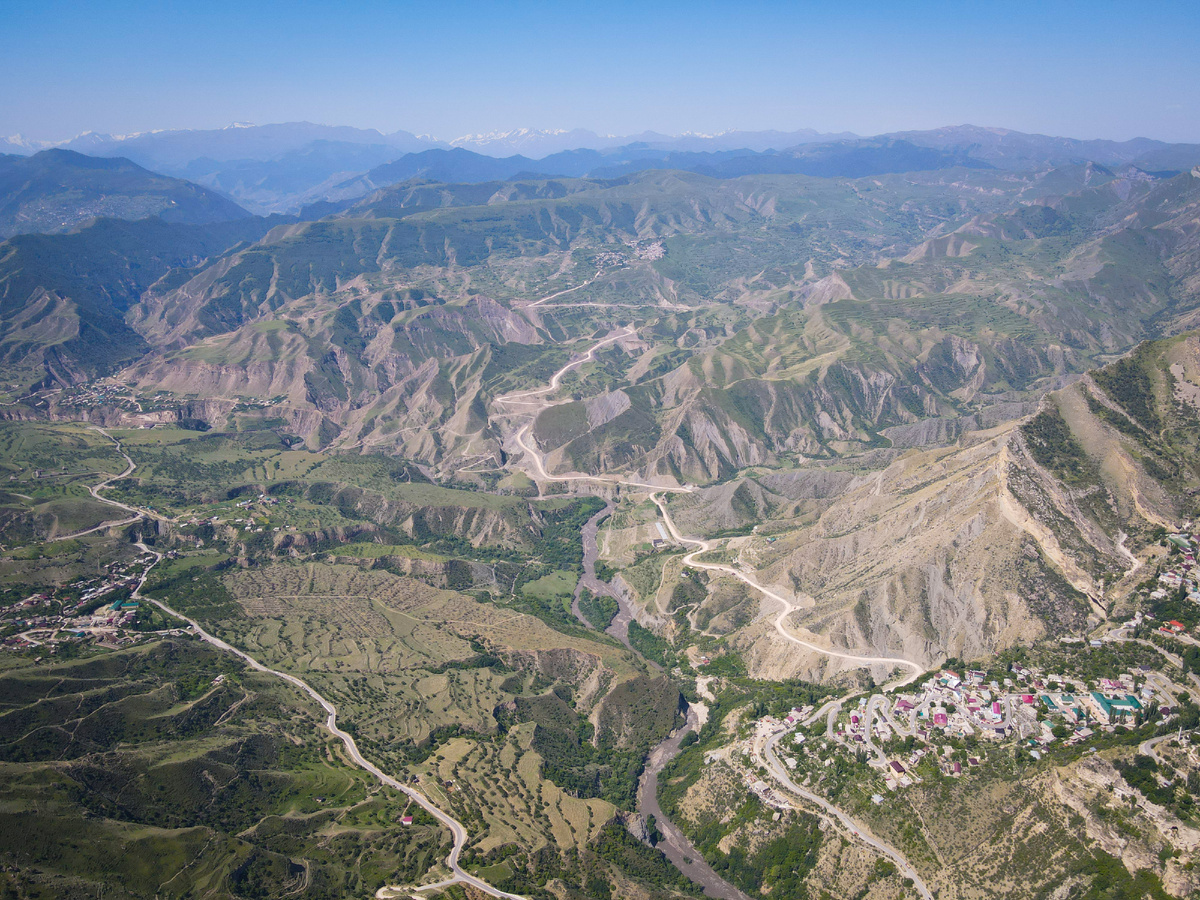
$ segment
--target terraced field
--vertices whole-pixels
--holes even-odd
[[[242,614],[215,623],[221,633],[270,666],[305,675],[337,701],[365,744],[384,751],[417,753],[436,733],[455,727],[484,736],[495,731],[494,709],[522,692],[511,680],[514,671],[531,667],[586,684],[583,703],[598,704],[608,687],[632,677],[638,670],[619,648],[603,643],[563,636],[533,616],[476,601],[462,594],[437,589],[415,579],[343,565],[277,565],[229,573],[222,579]]]
[[[34,664],[5,656],[0,677],[0,863],[5,894],[30,898],[104,895],[121,898],[281,895],[290,891],[323,898],[367,895],[395,879],[418,880],[437,865],[449,836],[417,809],[412,828],[397,828],[400,816],[414,814],[405,795],[387,789],[341,759],[336,743],[316,728],[320,713],[308,699],[273,678],[245,670],[236,660],[193,641],[166,642],[86,658]]]
[[[430,792],[439,793],[459,816],[476,817],[483,831],[471,847],[481,859],[512,843],[531,854],[546,846],[564,850],[585,848],[616,813],[614,805],[599,798],[575,798],[542,776],[543,758],[531,747],[535,725],[528,723],[513,728],[500,740],[483,742],[455,738],[439,748],[438,753],[416,768],[426,785],[436,783]]]

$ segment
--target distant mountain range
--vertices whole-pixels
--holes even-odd
[[[629,136],[599,135],[589,130],[540,130],[526,129],[469,135],[446,141],[401,130],[387,135],[375,130],[296,123],[259,126],[236,124],[222,129],[159,131],[128,135],[86,133],[62,142],[31,141],[19,135],[0,139],[0,150],[26,155],[53,148],[71,150],[97,157],[123,157],[154,171],[188,179],[224,193],[255,212],[296,211],[313,202],[347,199],[344,185],[374,169],[410,153],[457,149],[496,158],[520,155],[533,160],[573,150],[613,150],[633,144],[660,151],[711,152],[726,150],[774,151],[803,143],[855,138],[850,134],[822,134],[812,130],[747,132],[731,131],[713,135],[688,134],[673,136],[652,132]]]
[[[414,178],[457,184],[536,177],[587,177],[609,179],[651,169],[684,171],[720,178],[767,174],[796,174],[823,177],[854,177],[910,171],[926,171],[953,167],[992,168],[960,151],[921,147],[904,140],[857,140],[803,145],[780,151],[770,150],[759,152],[746,149],[703,151],[660,150],[642,142],[606,151],[583,149],[562,151],[539,160],[519,155],[499,159],[459,148],[449,150],[433,149],[406,155],[337,186],[338,194],[349,198]]]
[[[821,133],[811,129],[783,132],[775,130],[759,131],[744,131],[732,130],[711,134],[686,132],[677,136],[649,131],[627,136],[603,135],[584,129],[546,131],[521,128],[511,131],[468,135],[449,141],[450,146],[498,157],[522,155],[537,159],[570,150],[611,150],[631,145],[641,145],[660,150],[687,151],[751,150],[755,151],[778,150],[804,143],[853,139],[859,136],[849,133]]]
[[[375,189],[414,177],[453,182],[477,182],[530,175],[611,177],[652,168],[673,168],[722,178],[761,173],[851,177],[962,166],[1020,170],[1043,169],[1089,161],[1109,166],[1134,165],[1155,172],[1183,171],[1200,162],[1200,145],[1166,143],[1143,138],[1123,142],[1062,138],[968,125],[867,137],[847,133],[824,134],[811,130],[668,135],[654,132],[623,136],[601,135],[582,129],[550,131],[526,129],[464,136],[448,141],[404,131],[384,134],[376,130],[294,123],[261,126],[237,125],[215,130],[160,131],[131,135],[84,134],[53,146],[99,157],[124,157],[147,169],[186,179],[222,193],[253,212],[298,212],[310,204],[352,201]],[[31,154],[52,145],[16,137],[0,139],[0,146],[18,154]]]
[[[123,156],[159,169],[181,168],[202,158],[222,162],[251,160],[266,161],[307,148],[316,141],[329,145],[388,148],[392,155],[429,149],[459,147],[490,156],[504,157],[519,154],[537,158],[571,149],[610,149],[633,144],[646,144],[659,149],[692,150],[747,149],[759,151],[783,148],[809,142],[852,139],[858,136],[848,132],[824,134],[811,129],[784,132],[771,130],[752,132],[732,130],[714,134],[685,133],[675,136],[654,132],[623,136],[603,135],[584,129],[562,130],[517,129],[509,131],[465,135],[448,141],[404,131],[385,134],[373,129],[318,125],[302,122],[259,126],[240,123],[214,130],[175,130],[116,135],[87,132],[70,139],[56,142],[29,140],[17,135],[0,139],[0,148],[12,153],[29,154],[52,148],[70,149],[96,156]]]
[[[289,152],[301,149],[319,140],[352,146],[373,145],[389,147],[393,153],[403,153],[448,144],[402,131],[386,135],[372,129],[318,125],[307,123],[283,123],[259,126],[236,124],[221,129],[156,131],[127,135],[116,135],[87,132],[65,141],[57,142],[30,141],[18,136],[0,139],[0,147],[6,143],[11,152],[33,152],[54,147],[100,156],[122,156],[149,166],[165,170],[184,167],[195,160],[208,159],[224,162],[236,160],[268,160]]]

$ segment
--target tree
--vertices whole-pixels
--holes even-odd
[[[661,837],[661,835],[657,828],[656,817],[652,814],[646,818],[646,827],[648,840],[651,846],[656,846]]]

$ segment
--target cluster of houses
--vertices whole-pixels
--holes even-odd
[[[794,737],[794,755],[782,760],[793,771],[804,756],[819,767],[833,765],[831,752],[850,750],[865,755],[869,764],[879,770],[889,791],[920,783],[919,769],[928,757],[945,777],[958,777],[983,762],[986,745],[1021,742],[1038,759],[1046,746],[1058,740],[1071,744],[1085,741],[1098,732],[1136,724],[1152,699],[1169,714],[1170,695],[1146,682],[1144,669],[1090,682],[1015,663],[1003,678],[989,677],[986,672],[941,670],[907,693],[872,695],[840,710],[831,721],[814,723],[825,729],[825,739],[813,738],[799,730]],[[758,729],[774,730],[802,723],[812,710],[795,710],[781,722],[769,717],[759,720]]]
[[[119,647],[141,640],[143,635],[126,631],[135,623],[139,603],[129,598],[129,592],[137,586],[147,567],[154,559],[153,554],[143,554],[131,562],[112,564],[100,578],[78,580],[53,594],[37,593],[0,612],[0,647],[14,651],[21,651],[47,646],[52,650],[56,644],[92,641],[103,647]]]
[[[283,502],[280,498],[271,497],[261,492],[257,497],[251,498],[237,502],[235,507],[243,509],[248,509],[257,506],[275,506]]]
[[[767,782],[762,780],[752,773],[748,772],[745,777],[745,782],[748,789],[763,802],[766,806],[781,810],[791,809],[792,804]]]
[[[663,242],[660,240],[636,240],[627,242],[638,259],[654,261],[663,258],[666,252]]]
[[[215,526],[225,525],[248,532],[259,533],[269,530],[276,532],[284,531],[297,531],[296,526],[290,525],[285,528],[265,526],[257,523],[253,516],[233,517],[212,516],[208,517],[193,516],[182,521],[189,526],[208,524]],[[289,498],[274,498],[260,493],[258,496],[239,501],[235,505],[236,509],[249,510],[261,507],[271,508],[284,504],[294,504],[295,501]]]
[[[98,382],[74,387],[65,391],[63,399],[75,407],[82,408],[93,406],[116,406],[131,410],[138,409],[138,405],[125,385],[113,382]]]
[[[1159,587],[1150,595],[1151,599],[1158,600],[1166,598],[1169,593],[1178,591],[1181,587],[1185,589],[1187,599],[1200,604],[1200,576],[1197,572],[1195,554],[1197,545],[1200,545],[1200,535],[1174,534],[1167,537],[1168,542],[1180,550],[1182,557],[1181,562],[1161,572],[1158,578]]]

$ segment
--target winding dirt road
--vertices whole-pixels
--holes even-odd
[[[787,618],[799,608],[788,598],[762,585],[745,573],[731,566],[698,561],[698,556],[712,549],[712,542],[683,536],[675,524],[661,493],[694,493],[696,488],[690,485],[672,485],[654,484],[613,475],[594,475],[579,473],[552,475],[546,470],[544,456],[531,438],[532,425],[538,414],[545,409],[557,404],[549,399],[567,372],[592,360],[597,349],[637,333],[631,326],[625,326],[593,345],[584,355],[566,364],[552,376],[546,387],[497,397],[495,402],[507,405],[518,404],[528,407],[520,411],[529,419],[515,431],[514,440],[530,461],[535,480],[562,483],[586,482],[650,491],[650,498],[659,509],[669,532],[676,541],[696,548],[683,558],[684,564],[694,568],[718,572],[734,577],[761,594],[779,603],[782,608],[775,621],[775,628],[785,639],[810,651],[852,663],[857,667],[886,666],[907,669],[910,674],[892,683],[889,689],[907,685],[921,676],[926,669],[918,663],[908,659],[848,653],[827,648],[795,636],[784,625]]]
[[[521,404],[529,418],[514,434],[514,441],[530,461],[535,480],[563,483],[583,482],[646,490],[659,510],[673,539],[682,545],[695,547],[682,558],[685,565],[734,577],[762,595],[780,604],[781,610],[773,623],[780,636],[806,650],[848,662],[856,668],[880,666],[905,669],[908,673],[882,688],[887,691],[908,685],[924,675],[925,667],[905,658],[850,653],[827,648],[798,637],[785,627],[787,618],[799,608],[790,599],[766,587],[747,574],[729,565],[703,562],[696,558],[713,548],[713,542],[681,535],[661,494],[695,492],[695,487],[656,485],[612,475],[600,476],[577,473],[555,476],[546,472],[544,456],[531,438],[532,425],[539,412],[555,404],[550,398],[566,372],[594,358],[595,350],[628,335],[633,330],[628,326],[596,344],[582,357],[567,364],[552,377],[547,387],[496,399],[503,404]],[[661,848],[676,867],[705,888],[707,895],[726,900],[745,900],[745,895],[723,880],[700,858],[684,834],[663,816],[656,797],[657,775],[678,751],[683,738],[696,724],[690,710],[688,725],[653,750],[639,789],[639,810],[654,815],[664,838]],[[832,822],[849,832],[851,836],[893,860],[925,900],[935,898],[914,867],[897,849],[873,836],[844,811],[818,795],[794,785],[774,755],[774,745],[784,732],[778,733],[763,747],[762,762],[781,785],[802,799],[817,805]],[[831,701],[813,715],[829,710],[830,722],[841,704]]]
[[[683,536],[679,531],[670,515],[665,502],[655,492],[649,498],[658,506],[668,530],[677,542],[698,548],[684,556],[683,563],[694,568],[717,572],[732,576],[763,595],[779,603],[783,608],[774,621],[774,625],[779,634],[791,642],[808,650],[834,658],[853,662],[856,668],[879,665],[893,666],[908,669],[911,674],[891,683],[886,689],[890,690],[910,684],[925,672],[925,668],[916,662],[902,658],[882,657],[846,653],[821,646],[797,637],[785,627],[785,620],[799,608],[784,596],[765,587],[740,570],[728,565],[700,562],[696,557],[712,549],[712,542]]]
[[[581,289],[595,282],[601,275],[604,269],[599,269],[594,277],[580,284],[574,286],[551,294],[529,304],[526,308],[532,308],[540,306],[550,300],[554,299]]]
[[[322,707],[326,714],[325,727],[335,737],[341,741],[350,759],[360,768],[366,771],[383,784],[402,792],[434,817],[452,833],[453,846],[445,862],[454,877],[435,884],[420,886],[419,891],[445,887],[457,883],[470,885],[494,897],[510,900],[526,900],[522,896],[504,892],[463,870],[457,861],[468,839],[468,833],[462,824],[435,805],[419,792],[384,772],[362,755],[353,737],[337,725],[337,707],[303,680],[291,674],[267,667],[243,651],[210,634],[196,621],[155,599],[141,597],[139,591],[134,592],[133,597],[146,600],[167,613],[188,622],[199,637],[217,648],[237,656],[253,669],[280,678],[306,693]],[[137,546],[162,558],[160,554],[139,542]]]
[[[384,772],[362,755],[353,737],[337,725],[338,708],[306,682],[296,676],[266,666],[248,654],[206,631],[197,621],[173,609],[157,599],[146,597],[141,593],[152,569],[162,560],[163,555],[140,540],[135,543],[141,550],[154,556],[155,560],[144,571],[131,595],[132,599],[148,601],[169,615],[187,622],[198,637],[215,647],[238,657],[254,670],[280,678],[304,692],[320,705],[327,715],[324,724],[329,732],[341,742],[353,763],[387,786],[401,791],[436,819],[451,832],[454,842],[445,862],[453,877],[433,884],[411,887],[384,887],[376,896],[389,896],[448,887],[453,884],[469,885],[499,900],[528,900],[523,896],[505,892],[462,869],[459,863],[460,855],[468,840],[468,834],[463,824],[435,805],[421,793]],[[128,476],[135,468],[133,461],[124,452],[119,442],[101,429],[103,433],[116,443],[130,465],[125,472],[111,478],[91,489],[92,495],[101,502],[137,513],[132,522],[152,518],[148,512],[100,496],[97,491],[119,479]],[[108,523],[108,528],[120,523]]]
[[[124,450],[119,440],[115,438],[104,429],[98,426],[93,426],[95,430],[113,442],[121,456],[125,459],[128,468],[87,489],[93,498],[100,502],[123,510],[133,514],[128,519],[108,521],[84,530],[52,538],[50,542],[54,542],[76,538],[99,531],[131,524],[149,516],[148,512],[136,508],[101,496],[99,492],[118,480],[128,477],[137,466]]]

